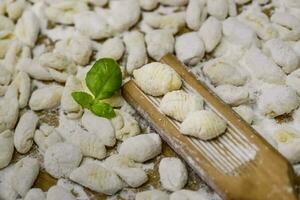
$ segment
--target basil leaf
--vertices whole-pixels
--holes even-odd
[[[72,94],[71,94],[74,100],[80,105],[84,108],[86,108],[90,109],[90,108],[93,103],[93,97],[89,94],[85,92],[72,92]]]
[[[120,68],[118,64],[115,60],[108,58],[104,58],[98,60],[87,74],[86,78],[86,82],[87,86],[97,100],[101,100],[104,99],[109,98],[118,90],[119,90],[122,84],[122,74]]]
[[[90,110],[96,115],[102,117],[108,118],[109,119],[114,118],[116,115],[112,106],[106,103],[103,103],[98,101],[94,101],[94,103],[92,105]]]

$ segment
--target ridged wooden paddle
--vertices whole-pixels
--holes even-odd
[[[228,123],[228,127],[226,133],[219,137],[213,140],[205,141],[180,134],[178,122],[166,116],[159,110],[159,106],[161,98],[158,98],[147,95],[131,80],[123,86],[123,94],[126,99],[143,117],[147,119],[166,142],[194,169],[196,173],[224,199],[229,200],[296,200],[297,198],[295,187],[295,181],[293,169],[286,159],[281,155],[252,128],[243,120],[227,105],[193,75],[172,55],[167,55],[160,61],[171,66],[181,77],[184,83],[182,89],[188,92],[192,92],[200,94],[203,98],[207,106],[214,111]]]

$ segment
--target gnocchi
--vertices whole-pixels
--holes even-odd
[[[76,200],[76,199],[72,193],[60,186],[53,186],[48,190],[47,195],[47,200],[55,200],[59,199],[70,200]]]
[[[193,200],[202,199],[206,199],[207,197],[200,193],[194,191],[186,190],[182,189],[184,190],[180,190],[175,192],[170,195],[170,200]]]
[[[199,29],[201,25],[205,20],[207,16],[207,10],[205,4],[207,3],[203,0],[189,0],[189,2],[186,11],[186,23],[188,27],[189,28],[195,31],[199,30]]]
[[[13,138],[13,134],[12,131],[8,130],[7,130],[0,133],[0,169],[5,168],[10,162],[13,156],[14,150]]]
[[[46,124],[41,124],[38,130],[35,131],[34,136],[34,142],[38,145],[39,149],[43,151],[44,152],[51,146],[57,143],[59,143],[63,141],[62,137],[59,132],[55,130],[55,128]]]
[[[98,59],[101,58],[112,58],[116,60],[118,60],[122,57],[125,50],[125,48],[122,40],[118,37],[114,37],[114,38],[109,39],[104,42],[100,48],[96,56]]]
[[[42,190],[37,188],[36,188],[29,190],[24,198],[24,200],[46,200],[46,196]]]
[[[254,117],[254,113],[251,107],[249,106],[243,105],[239,105],[241,106],[233,107],[233,110],[239,114],[241,118],[245,120],[248,124],[251,124],[253,122],[255,115]]]
[[[136,194],[135,200],[146,200],[150,199],[157,200],[169,200],[169,195],[165,192],[158,190],[147,190],[149,191],[140,192]]]
[[[249,102],[249,92],[246,88],[242,87],[239,87],[231,85],[219,85],[221,86],[217,86],[214,91],[215,91],[218,96],[226,103],[231,105],[236,106]]]
[[[298,69],[296,70],[287,76],[286,83],[288,86],[292,88],[297,92],[298,96],[300,95],[300,88],[298,87],[300,83],[300,69]]]

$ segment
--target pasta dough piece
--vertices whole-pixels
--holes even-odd
[[[196,31],[199,30],[200,27],[204,20],[206,19],[207,15],[207,10],[205,4],[206,4],[205,0],[189,0],[189,2],[186,11],[186,21],[188,28],[189,28]]]
[[[248,106],[244,105],[239,105],[241,106],[235,107],[232,109],[239,114],[241,118],[245,120],[247,123],[251,124],[253,122],[254,118],[254,113],[252,109]]]
[[[16,163],[14,170],[14,174],[12,178],[12,186],[16,192],[17,191],[23,198],[27,193],[31,187],[34,183],[39,173],[39,168],[40,168],[38,160],[33,158],[25,157]]]
[[[196,65],[203,57],[205,53],[205,47],[203,42],[196,32],[189,32],[191,33],[186,33],[176,38],[175,49],[176,54],[179,60],[184,63],[188,65]]]
[[[58,143],[62,142],[62,138],[59,132],[56,131],[55,128],[46,124],[41,124],[38,130],[35,131],[34,138],[34,142],[38,145],[39,149],[45,152],[49,147],[57,143]]]
[[[208,198],[204,195],[198,192],[193,191],[189,190],[180,190],[175,192],[170,195],[170,200],[196,200],[205,199]]]
[[[203,73],[209,78],[212,83],[213,84],[217,86],[221,85],[228,84],[236,86],[241,86],[245,84],[247,80],[247,76],[243,73],[236,67],[234,67],[234,64],[223,58],[217,58],[209,61],[205,63],[203,69]]]
[[[175,91],[167,93],[162,99],[160,105],[160,110],[165,114],[179,121],[183,121],[189,113],[198,110],[202,110],[203,108],[203,100],[201,97],[194,94],[189,94],[184,91],[180,90],[176,91]]]
[[[93,134],[99,138],[103,143],[104,145],[109,146],[114,146],[116,142],[115,133],[114,134],[114,129],[111,123],[108,119],[97,116],[87,110],[85,110],[81,120],[82,125],[87,129],[89,133]]]
[[[46,196],[42,190],[38,188],[34,188],[30,190],[29,190],[24,198],[24,200],[46,200]]]
[[[141,131],[138,123],[133,116],[132,116],[128,113],[121,110],[115,110],[117,116],[111,120],[113,126],[115,130],[115,134],[117,139],[122,141],[130,137],[140,134]]]
[[[152,10],[158,6],[158,0],[139,0],[140,7],[144,10],[148,10],[146,11]]]
[[[299,67],[299,59],[297,55],[292,48],[285,44],[282,40],[278,39],[272,39],[268,41],[267,41],[264,46],[266,51],[278,65],[282,67],[283,71],[288,74],[289,73],[293,72],[295,70]]]
[[[76,199],[73,195],[72,193],[60,186],[53,186],[48,190],[47,195],[47,200],[56,200],[60,199],[67,200],[76,200]]]
[[[300,103],[300,100],[296,93],[296,91],[287,86],[274,86],[270,88],[268,88],[263,90],[261,95],[258,100],[258,107],[261,112],[265,115],[272,118],[281,115],[290,113],[290,112],[298,107]]]
[[[160,96],[165,94],[168,92],[175,90],[180,89],[180,88],[182,84],[181,80],[178,74],[169,66],[168,65],[156,62],[155,62],[148,64],[139,69],[134,71],[133,75],[138,86],[146,93],[153,96]]]
[[[126,69],[129,74],[132,74],[133,70],[137,69],[146,64],[148,60],[144,36],[143,34],[137,31],[131,31],[133,32],[129,32],[124,35],[124,42],[126,46],[127,58]]]
[[[140,192],[136,194],[135,200],[150,200],[148,199],[155,200],[169,200],[169,195],[165,192],[157,190],[147,190],[149,191]]]
[[[228,4],[227,0],[216,0],[212,1],[207,1],[207,11],[210,15],[215,17],[220,20],[224,20],[228,14]]]
[[[156,156],[160,154],[162,149],[161,144],[162,146],[160,137],[156,134],[143,134],[126,139],[121,145],[118,151],[122,155],[126,156],[131,159],[138,162],[143,162],[155,157]]]
[[[145,39],[147,46],[147,50],[150,57],[157,61],[161,59],[162,57],[168,53],[173,53],[174,49],[175,40],[172,34],[169,30],[165,30],[163,29],[161,30],[154,30],[146,34]]]
[[[40,31],[39,22],[37,16],[30,10],[28,10],[24,12],[22,16],[18,21],[15,29],[15,33],[18,39],[26,45],[33,47],[38,37],[39,31]]]
[[[12,158],[14,151],[13,139],[13,135],[12,131],[8,130],[7,130],[0,133],[0,169],[5,168],[10,162]]]
[[[6,1],[6,10],[7,14],[12,20],[16,20],[20,18],[23,12],[28,6],[27,2],[24,0],[16,0],[14,1]]]
[[[28,103],[29,98],[31,93],[31,82],[30,78],[27,73],[20,71],[16,76],[13,82],[12,82],[18,90],[18,95],[19,107],[22,108],[26,107]]]
[[[286,83],[288,86],[292,88],[297,92],[298,96],[300,95],[300,87],[299,89],[300,81],[300,69],[298,69],[296,70],[287,76]]]
[[[72,144],[64,143],[58,143],[49,147],[46,151],[44,159],[44,163],[46,171],[52,176],[56,178],[60,178],[63,177],[68,178],[72,171],[78,167],[82,159],[82,155],[80,151],[79,147],[76,146]]]
[[[236,106],[246,103],[249,101],[249,92],[246,88],[242,87],[239,87],[231,85],[221,85],[215,88],[215,90],[216,94],[226,103],[231,105]]]
[[[21,116],[19,121],[15,130],[14,139],[14,145],[19,153],[25,154],[26,153],[31,149],[33,142],[34,133],[36,129],[37,124],[39,119],[37,115],[33,112],[31,111],[27,111]]]
[[[12,178],[14,175],[14,166],[10,166],[5,168],[1,170],[0,171],[1,178],[0,185],[0,198],[3,200],[16,200],[19,195],[18,194],[14,189],[12,186]]]
[[[1,66],[0,71],[0,85],[8,85],[10,83],[11,79],[11,75],[9,71],[4,67]]]
[[[164,188],[170,191],[176,191],[182,189],[185,185],[187,183],[188,177],[187,169],[181,160],[177,158],[173,157],[167,157],[169,158],[164,158],[160,161],[159,168],[160,181],[162,184],[163,188]]]
[[[224,133],[227,127],[227,126],[226,122],[213,112],[212,111],[204,110],[200,110],[202,111],[197,111],[190,113],[180,126],[180,130],[184,135],[188,135],[193,136],[199,138],[203,140],[209,140],[217,137],[223,133]]]
[[[17,68],[21,71],[25,72],[31,77],[38,80],[44,80],[46,81],[53,80],[53,78],[48,69],[47,68],[42,67],[39,62],[35,59],[25,58],[21,58],[23,59],[20,59],[17,65]]]
[[[251,47],[245,54],[243,60],[244,63],[246,67],[250,72],[252,76],[258,79],[268,83],[275,84],[284,84],[285,82],[286,77],[284,73],[275,63],[262,53],[259,49],[255,47]]]
[[[31,97],[29,103],[30,108],[35,111],[47,109],[50,109],[56,107],[60,104],[61,96],[62,96],[63,88],[62,86],[54,85],[49,85],[51,86],[46,86],[42,88],[38,89],[33,92]]]
[[[205,46],[206,52],[210,52],[214,50],[221,40],[222,36],[222,25],[220,21],[214,17],[211,16],[205,21],[199,30],[198,34],[199,32],[200,39],[201,37],[203,41]]]
[[[96,56],[98,58],[96,59],[103,58],[112,58],[116,60],[117,60],[121,59],[125,50],[125,48],[122,40],[118,37],[114,37],[114,38],[109,39],[104,42],[100,48],[100,49]]]
[[[123,183],[120,179],[114,172],[103,167],[96,163],[87,163],[74,170],[71,174],[70,177],[71,180],[84,186],[94,191],[102,193],[109,195],[115,194],[118,191],[123,188]]]

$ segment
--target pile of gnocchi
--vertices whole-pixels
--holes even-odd
[[[188,171],[183,161],[176,157],[166,157],[162,155],[162,142],[160,137],[136,114],[119,93],[108,99],[102,100],[114,107],[116,115],[113,119],[102,118],[83,108],[75,102],[71,95],[75,91],[88,91],[84,78],[97,59],[108,57],[118,61],[122,70],[124,82],[132,76],[145,92],[154,96],[163,96],[160,108],[165,114],[181,122],[181,133],[205,140],[215,137],[223,133],[227,124],[215,114],[203,109],[203,100],[198,96],[188,94],[180,90],[182,84],[179,76],[167,67],[154,61],[159,61],[166,53],[174,53],[198,78],[207,83],[210,88],[252,126],[297,168],[300,157],[300,0],[294,0],[30,0],[0,0],[0,200],[55,200],[96,199],[88,195],[84,198],[77,191],[83,188],[115,198],[145,200],[220,199],[218,196],[204,192],[188,190],[186,186],[189,180]],[[160,160],[155,164],[159,177],[160,187],[149,186],[137,190],[132,195],[122,196],[124,190],[139,188],[150,182],[147,167],[154,160]],[[59,181],[46,192],[33,186],[42,170]],[[53,114],[58,123],[53,123],[48,120]],[[69,181],[70,185],[61,184],[63,180]],[[194,126],[195,118],[201,122]],[[206,123],[214,120],[214,124]]]

